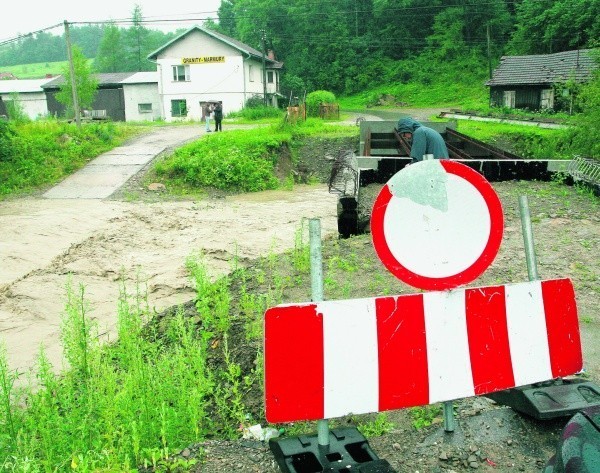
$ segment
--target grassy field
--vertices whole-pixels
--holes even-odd
[[[0,72],[9,72],[19,79],[37,79],[46,77],[48,75],[60,75],[67,65],[66,60],[61,62],[52,62],[29,64],[24,64],[12,66],[0,66]]]

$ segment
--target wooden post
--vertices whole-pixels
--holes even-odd
[[[68,22],[64,20],[65,37],[67,48],[67,53],[69,64],[70,78],[72,93],[73,106],[76,124],[79,129],[81,126],[81,120],[79,106],[78,94],[76,84],[76,80],[72,52]]]

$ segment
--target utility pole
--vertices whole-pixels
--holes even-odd
[[[488,65],[489,77],[491,80],[492,76],[492,72],[491,55],[491,41],[490,26],[488,22],[486,31],[487,41],[487,49]]]
[[[73,105],[75,117],[76,124],[79,129],[81,126],[81,120],[79,106],[78,94],[76,86],[76,82],[75,71],[73,61],[69,29],[68,21],[64,20],[65,37],[66,41],[67,49],[67,54],[69,63],[70,79],[71,84]]]
[[[263,102],[266,107],[267,105],[267,95],[266,74],[266,56],[265,58],[266,53],[265,48],[266,50],[265,29],[261,30],[262,52],[262,67],[263,89]]]

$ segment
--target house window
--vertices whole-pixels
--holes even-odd
[[[173,73],[173,81],[177,82],[178,81],[190,81],[190,66],[188,65],[177,65],[172,67]]]
[[[272,71],[267,71],[267,83],[271,84],[274,83],[274,72]]]
[[[183,117],[187,116],[187,109],[186,100],[184,99],[177,99],[175,100],[171,100],[171,116],[174,117]]]
[[[254,82],[254,67],[251,65],[249,65],[248,73],[249,79],[250,82]]]
[[[139,103],[138,106],[138,112],[141,113],[152,113],[152,110],[153,108],[151,103]]]

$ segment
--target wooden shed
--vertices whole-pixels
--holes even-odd
[[[568,86],[568,82],[582,83],[587,82],[591,77],[593,71],[597,66],[594,56],[594,50],[588,49],[582,49],[551,54],[518,56],[503,56],[499,65],[494,71],[491,79],[485,83],[490,87],[490,104],[493,106],[533,110],[550,109],[554,110],[561,109],[559,97],[568,96],[571,92]]]
[[[125,121],[125,102],[122,82],[134,74],[133,72],[128,72],[124,73],[99,73],[94,75],[98,82],[98,87],[96,96],[92,105],[92,110],[88,111],[91,118],[109,118],[115,121]],[[48,111],[51,115],[61,117],[65,115],[65,106],[56,100],[56,95],[59,91],[61,86],[66,81],[62,75],[42,86],[46,95],[48,107]]]

